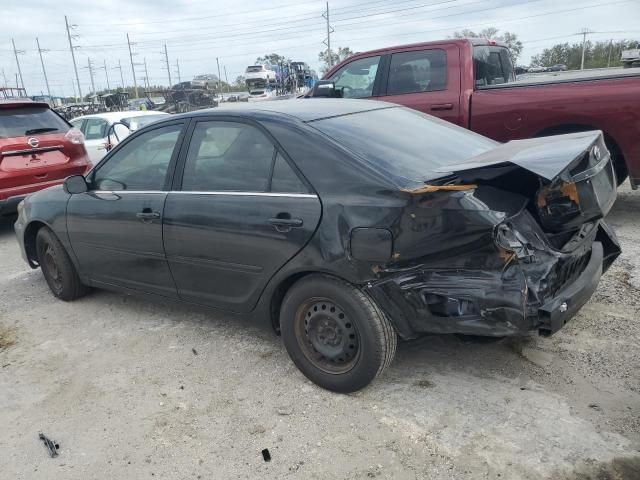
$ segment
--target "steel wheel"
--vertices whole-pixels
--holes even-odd
[[[360,352],[359,343],[359,336],[355,325],[348,317],[340,306],[326,298],[312,298],[300,305],[296,317],[295,325],[296,335],[301,349],[308,360],[316,367],[324,372],[332,374],[343,374],[351,370],[357,362]]]
[[[56,258],[56,252],[51,244],[47,243],[45,248],[43,262],[44,266],[43,271],[48,278],[50,286],[54,292],[60,292],[62,289],[62,279]]]

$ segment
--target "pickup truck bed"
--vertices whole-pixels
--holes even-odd
[[[516,79],[508,50],[494,41],[483,39],[453,39],[441,41],[399,46],[356,54],[331,69],[324,78],[333,81],[337,93],[350,98],[372,98],[400,104],[441,118],[502,142],[511,140],[591,130],[602,130],[611,153],[619,183],[629,176],[632,188],[640,187],[640,69],[599,69],[526,75]]]

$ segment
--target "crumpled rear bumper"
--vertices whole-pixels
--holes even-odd
[[[621,251],[614,232],[602,221],[588,248],[578,249],[575,253],[537,258],[528,263],[520,262],[502,271],[468,270],[457,269],[445,270],[434,270],[423,265],[406,272],[399,272],[368,285],[367,291],[394,324],[401,338],[414,338],[424,333],[456,333],[487,336],[520,336],[536,330],[543,334],[553,334],[571,319],[590,298],[596,289],[602,274]],[[559,287],[558,268],[560,264],[571,265],[572,270],[562,278],[563,284]]]

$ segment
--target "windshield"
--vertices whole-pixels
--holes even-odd
[[[262,66],[248,66],[246,70],[247,73],[252,73],[264,71]]]
[[[475,46],[473,51],[474,55],[475,85],[479,87],[516,82],[514,70],[510,53],[506,47],[496,46]]]
[[[45,107],[35,106],[27,106],[29,107],[6,108],[0,108],[0,138],[7,138],[41,134],[50,134],[54,133],[67,132],[70,128],[67,123],[50,109]]]
[[[401,185],[423,181],[444,176],[443,173],[433,172],[437,168],[459,163],[495,147],[499,143],[467,130],[431,116],[407,108],[392,107],[340,116],[311,122],[309,124],[332,138],[363,159],[391,176]]]

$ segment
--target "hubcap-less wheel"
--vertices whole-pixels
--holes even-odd
[[[358,333],[354,324],[340,307],[330,300],[322,298],[312,298],[300,305],[297,312],[295,326],[298,342],[306,358],[318,368],[327,373],[336,374],[343,374],[352,369],[357,362],[360,353]]]
[[[51,286],[54,290],[59,291],[62,289],[62,279],[60,271],[57,264],[55,252],[51,244],[47,244],[44,254],[44,261],[45,271],[50,281]]]

